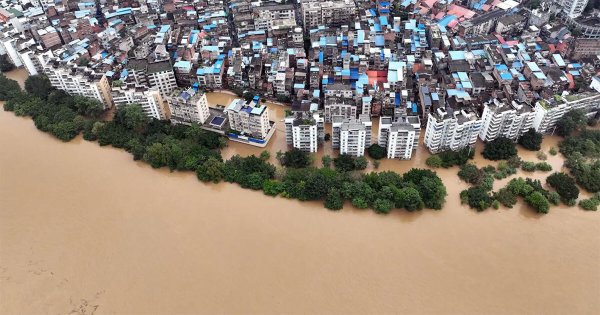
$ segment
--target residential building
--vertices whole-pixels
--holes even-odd
[[[301,12],[303,24],[306,31],[321,25],[332,26],[340,26],[340,25],[352,22],[356,12],[356,5],[354,0],[329,0],[325,1],[313,0],[305,0],[301,2]]]
[[[105,109],[111,108],[113,104],[110,85],[106,75],[96,73],[92,70],[87,68],[79,67],[71,63],[64,62],[57,59],[53,59],[45,64],[44,71],[48,78],[52,86],[73,95],[79,95],[96,99],[102,103]]]
[[[328,123],[332,122],[332,118],[338,116],[342,117],[343,119],[347,119],[356,118],[358,113],[358,107],[354,99],[350,98],[338,97],[333,96],[331,97],[325,97],[324,114],[325,112],[325,121]]]
[[[540,100],[536,102],[535,109],[535,115],[533,125],[536,131],[544,134],[553,133],[559,119],[565,114],[570,111],[578,109],[585,111],[587,117],[594,117],[600,108],[600,93],[583,93],[581,94],[568,95],[564,97],[556,95],[552,100]]]
[[[157,88],[149,88],[145,86],[138,86],[134,84],[124,84],[119,86],[113,82],[112,93],[111,91],[113,102],[117,108],[124,106],[135,104],[140,105],[147,116],[157,119],[167,119],[167,116],[164,110],[164,102]]]
[[[568,17],[573,18],[579,17],[583,12],[587,5],[588,1],[589,0],[556,0],[556,3],[560,6],[562,10]]]
[[[235,99],[225,108],[225,112],[228,116],[231,129],[244,135],[259,139],[265,139],[271,128],[271,125],[269,119],[268,107],[264,105],[258,105],[259,98],[257,95],[253,100],[247,103],[242,99]]]
[[[413,125],[407,122],[394,122],[391,117],[380,117],[380,120],[378,136],[378,145],[387,149],[387,158],[392,159],[401,159],[406,160],[411,159],[413,150],[415,150],[419,139]]]
[[[509,103],[495,99],[491,103],[485,104],[481,119],[483,123],[479,136],[482,140],[487,142],[494,140],[499,137],[505,137],[515,141],[524,133],[532,127],[535,114],[532,107],[526,104],[513,101]]]
[[[456,151],[471,145],[475,143],[483,125],[482,121],[477,115],[476,111],[469,108],[459,109],[455,109],[448,107],[447,109],[439,108],[433,112],[428,117],[428,121],[425,134],[424,145],[433,153],[437,153],[448,150]]]
[[[307,101],[297,101],[292,104],[292,115],[288,116],[284,119],[286,139],[286,143],[291,146],[306,152],[317,152],[318,148],[318,145],[324,141],[324,119],[321,115],[317,113],[318,109],[318,104]]]
[[[193,123],[204,124],[210,115],[209,111],[207,98],[205,93],[198,91],[193,88],[184,89],[178,88],[173,91],[167,99],[168,104],[171,116],[171,122],[174,124],[181,124],[190,125]]]
[[[332,148],[340,150],[340,154],[346,154],[354,156],[363,156],[366,148],[370,146],[372,142],[372,123],[369,115],[360,115],[358,119],[354,118],[344,118],[340,116],[334,116],[332,124]]]

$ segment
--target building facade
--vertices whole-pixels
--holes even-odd
[[[471,145],[475,143],[483,125],[482,121],[473,109],[451,110],[447,111],[439,107],[437,110],[429,115],[424,142],[425,146],[433,153],[437,153],[448,150],[456,151]]]
[[[332,148],[340,150],[340,154],[346,154],[354,156],[363,156],[366,148],[370,146],[372,142],[372,123],[369,115],[360,115],[358,119],[354,118],[344,118],[340,116],[335,116],[332,123]]]
[[[193,123],[204,124],[210,115],[208,106],[208,102],[205,94],[192,88],[185,90],[177,88],[179,89],[174,90],[167,99],[171,117],[171,122],[174,124],[181,124],[190,125]]]
[[[251,102],[247,103],[242,99],[235,99],[226,107],[225,112],[228,116],[231,129],[254,138],[261,139],[265,139],[271,127],[269,120],[268,107],[258,104],[259,99],[256,97]]]
[[[164,102],[157,88],[150,88],[131,85],[115,86],[113,85],[111,94],[114,103],[117,108],[124,106],[135,104],[140,105],[147,116],[157,119],[167,119],[166,114],[163,109]]]
[[[304,112],[297,112],[292,115],[284,119],[286,138],[286,143],[297,149],[307,152],[311,152],[312,153],[317,152],[319,143],[323,142],[324,138],[324,118],[318,114],[306,111]]]
[[[500,137],[505,137],[515,141],[524,133],[532,127],[535,114],[531,106],[514,101],[509,104],[495,99],[489,104],[485,104],[481,119],[483,123],[479,136],[482,140],[486,142],[494,140]]]
[[[406,160],[411,159],[413,150],[416,149],[415,141],[418,143],[418,137],[414,127],[412,124],[405,122],[394,122],[391,117],[380,117],[380,121],[378,137],[378,145],[379,145],[387,149],[387,158],[392,159],[401,159]]]

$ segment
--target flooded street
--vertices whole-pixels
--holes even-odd
[[[467,186],[456,177],[457,168],[437,170],[449,193],[444,210],[415,212],[395,211],[386,216],[347,207],[338,213],[325,210],[322,204],[270,197],[226,183],[217,185],[200,183],[192,173],[171,173],[134,161],[127,152],[76,139],[67,144],[37,130],[31,120],[0,111],[0,314],[185,314],[363,313],[558,314],[600,314],[600,214],[575,208],[553,207],[545,217],[535,214],[521,201],[512,209],[488,210],[480,214],[460,205],[458,193]],[[402,172],[413,167],[424,167],[428,155],[421,146],[411,161],[383,160],[380,169]],[[286,148],[281,120],[284,108],[269,103],[278,130],[267,147],[272,154]],[[263,149],[230,142],[223,156],[259,154]],[[562,156],[547,156],[556,171],[562,164]],[[208,96],[211,104],[226,104],[222,94]],[[538,161],[533,152],[519,152],[524,161]],[[480,167],[492,163],[481,158],[479,145],[475,161]],[[557,145],[557,138],[546,137],[544,150]],[[535,172],[534,176],[546,177],[548,173]]]

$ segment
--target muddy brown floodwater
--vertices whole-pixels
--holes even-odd
[[[535,215],[525,206],[477,213],[459,205],[458,192],[466,186],[458,181],[455,169],[439,171],[450,193],[443,211],[395,212],[386,216],[348,208],[336,213],[323,209],[321,204],[273,198],[229,184],[202,184],[190,173],[171,173],[134,162],[128,153],[78,139],[65,144],[35,129],[32,121],[0,110],[0,314],[217,314],[319,313],[508,314],[600,314],[600,215],[575,208],[554,207],[546,216]],[[412,161],[384,161],[380,167],[401,172],[415,165],[422,166],[427,155],[421,148]],[[262,151],[233,143],[224,154],[250,154]],[[277,133],[268,149],[282,148],[283,133]],[[562,164],[561,157],[550,157],[549,161],[556,168]],[[556,145],[556,138],[547,138],[544,146]],[[536,160],[533,154],[521,152],[525,159]],[[490,164],[478,158],[477,164]]]

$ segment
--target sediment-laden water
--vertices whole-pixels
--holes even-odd
[[[229,184],[202,184],[190,173],[172,173],[135,162],[127,152],[76,139],[65,144],[35,129],[32,121],[0,110],[0,314],[94,314],[303,313],[521,314],[600,314],[600,215],[576,208],[552,207],[548,215],[536,215],[521,200],[516,207],[477,213],[459,204],[458,192],[468,186],[458,180],[456,168],[438,171],[450,193],[443,211],[394,212],[386,216],[347,207],[339,212],[326,211],[321,204],[270,197]],[[380,169],[402,172],[416,166],[423,168],[427,153],[420,148],[411,161],[383,161]],[[223,155],[261,153],[259,149],[232,142]],[[278,131],[267,148],[273,152],[285,148],[284,135]],[[278,120],[284,109],[272,104],[272,120]],[[549,157],[548,161],[557,170],[562,164],[561,156]],[[223,104],[224,95],[210,95],[209,102]],[[557,138],[545,138],[544,150],[556,145]],[[519,152],[525,160],[536,161],[535,153]],[[479,158],[479,146],[475,162],[481,166],[492,163]]]

